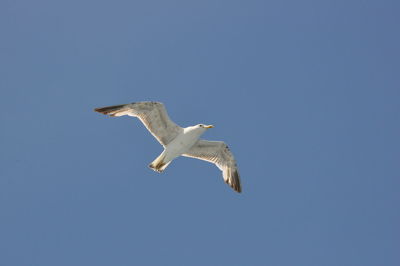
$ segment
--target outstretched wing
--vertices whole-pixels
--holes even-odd
[[[240,193],[241,189],[240,177],[238,171],[236,162],[233,156],[228,147],[224,142],[220,141],[213,141],[199,140],[190,150],[182,156],[195,158],[213,163],[223,172],[223,177],[225,182],[229,185],[236,191]]]
[[[113,116],[121,116],[126,115],[135,117],[139,118],[151,134],[164,146],[165,146],[175,138],[183,129],[172,121],[171,121],[163,104],[158,102],[138,102],[128,104],[111,106],[96,108],[94,110],[103,114]]]

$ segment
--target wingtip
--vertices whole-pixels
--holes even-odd
[[[238,193],[242,193],[242,189],[240,185],[236,186],[231,186],[235,192],[236,191]]]
[[[94,111],[97,112],[101,113],[105,115],[114,116],[116,116],[117,113],[126,106],[124,103],[123,105],[119,105],[109,106],[104,107],[94,108]]]
[[[236,185],[227,183],[234,191],[238,193],[242,193],[242,189],[240,185]]]
[[[229,179],[227,179],[226,183],[235,191],[238,193],[242,193],[242,189],[241,185],[240,178],[239,174],[237,170],[236,169],[233,173],[232,177]]]

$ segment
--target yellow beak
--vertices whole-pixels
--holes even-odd
[[[208,126],[203,126],[208,129],[215,127],[212,125],[206,125]]]

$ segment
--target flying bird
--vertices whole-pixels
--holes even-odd
[[[233,155],[226,144],[221,141],[211,141],[198,139],[206,130],[213,128],[213,125],[208,125],[200,124],[183,128],[174,123],[169,117],[163,104],[159,102],[137,102],[134,103],[95,108],[94,111],[111,116],[122,116],[126,115],[138,118],[165,149],[149,166],[153,170],[159,172],[163,172],[172,161],[174,159],[180,156],[190,157],[210,162],[214,164],[221,170],[224,181],[237,192],[241,192],[241,184],[236,162]]]

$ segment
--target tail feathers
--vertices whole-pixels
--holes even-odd
[[[94,111],[107,115],[114,116],[119,116],[127,114],[126,112],[129,111],[129,105],[125,104],[121,105],[117,105],[104,107],[96,108],[95,107]]]
[[[171,162],[167,162],[169,163],[164,163],[157,165],[155,165],[152,163],[148,166],[155,171],[160,173],[164,171],[168,166]]]
[[[164,162],[165,156],[163,152],[159,157],[157,157],[150,165],[149,163],[149,167],[155,171],[159,172],[160,173],[164,171],[168,166],[171,162],[172,161],[166,162]]]

